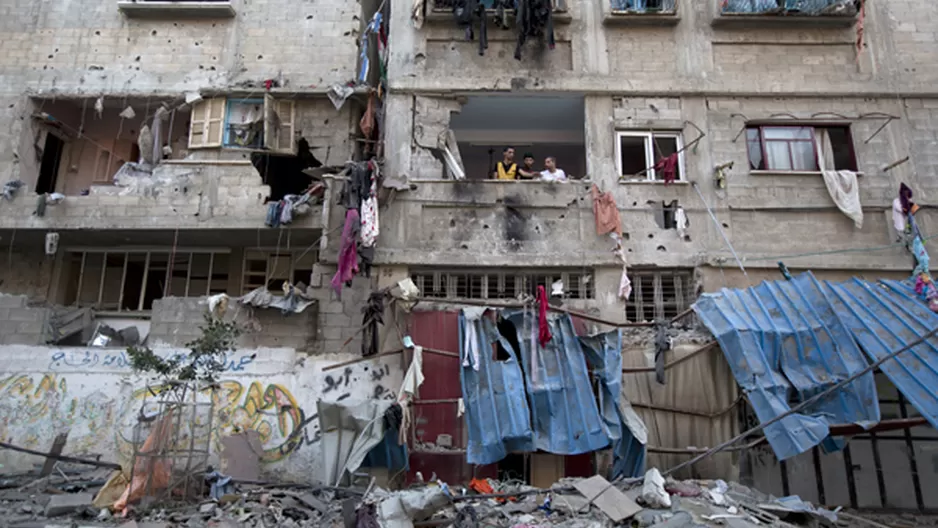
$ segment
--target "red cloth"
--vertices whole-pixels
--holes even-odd
[[[552,337],[547,320],[547,314],[548,304],[545,286],[538,286],[539,320],[539,331],[538,338],[541,347],[545,346],[552,338]]]
[[[675,182],[678,158],[678,154],[675,153],[660,159],[655,166],[655,170],[661,171],[665,184],[666,185]]]

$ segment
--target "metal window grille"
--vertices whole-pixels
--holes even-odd
[[[301,282],[309,285],[314,263],[318,261],[318,253],[314,251],[303,252],[256,250],[246,250],[244,254],[241,285],[242,295],[265,285],[270,290],[280,290],[285,281],[295,284]]]
[[[856,14],[856,6],[853,0],[727,0],[722,6],[722,13],[727,14],[789,14],[812,15],[831,15],[852,16]]]
[[[657,13],[662,12],[667,13],[674,12],[676,8],[676,0],[611,0],[612,9],[616,11],[624,11],[632,13]]]
[[[226,292],[228,279],[228,252],[224,250],[185,250],[86,250],[70,252],[67,258],[70,282],[66,285],[66,304],[93,308],[101,311],[129,312],[150,310],[154,300],[169,296],[200,296]]]
[[[559,280],[563,283],[564,298],[573,299],[593,299],[595,295],[591,269],[572,271],[554,270],[535,273],[520,271],[513,271],[486,273],[459,270],[441,271],[417,271],[412,274],[412,279],[424,297],[447,299],[482,299],[505,300],[515,299],[522,294],[536,296],[537,286],[544,286],[550,295],[553,283]]]
[[[626,307],[627,319],[632,322],[651,321],[662,319],[669,319],[684,311],[692,305],[698,296],[693,269],[655,270],[632,270],[630,272],[633,290],[631,299]]]

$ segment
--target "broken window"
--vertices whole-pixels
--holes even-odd
[[[457,270],[449,271],[418,271],[412,274],[412,279],[425,297],[438,298],[487,299],[505,300],[516,299],[521,295],[537,296],[537,286],[544,286],[548,294],[558,293],[562,297],[568,299],[593,299],[595,294],[592,282],[592,269],[579,269],[567,271],[561,270],[531,273],[518,270],[498,273],[483,273]]]
[[[747,149],[751,170],[801,171],[838,170],[858,170],[849,127],[841,126],[749,126],[747,130]]]
[[[242,294],[246,294],[258,288],[263,287],[273,291],[282,291],[283,283],[288,282],[295,285],[299,283],[310,284],[313,267],[318,258],[318,251],[289,251],[247,250],[244,254],[242,273]]]
[[[674,12],[676,7],[676,0],[611,0],[612,9],[616,11],[626,11],[636,13],[647,13],[670,12]]]
[[[633,288],[632,298],[626,307],[626,315],[628,320],[633,322],[650,321],[672,318],[689,308],[695,301],[698,295],[694,279],[693,269],[651,270],[634,269],[629,270]]]
[[[228,98],[218,97],[196,102],[192,105],[190,124],[189,147],[193,149],[225,147],[268,151],[286,154],[296,154],[294,138],[295,130],[295,105],[293,100],[279,100],[266,93],[263,99]]]
[[[676,166],[675,180],[680,181],[685,179],[683,147],[683,139],[679,133],[668,133],[637,131],[622,131],[617,133],[617,167],[621,178],[649,181],[664,181],[664,173],[654,168],[657,162],[677,152],[678,162]]]
[[[228,252],[209,250],[195,251],[186,250],[136,251],[87,250],[68,254],[66,262],[67,266],[66,303],[73,306],[92,307],[100,311],[126,312],[151,310],[154,300],[169,296],[204,296],[226,292],[228,284]]]
[[[468,98],[458,113],[452,113],[449,124],[457,146],[456,153],[464,170],[465,178],[471,180],[495,180],[496,166],[508,156],[512,158],[505,171],[509,179],[546,181],[562,179],[560,170],[567,180],[582,178],[586,173],[585,110],[583,97],[560,97],[474,96]],[[558,169],[545,173],[550,162]],[[525,158],[530,158],[530,165],[525,164]],[[515,171],[509,170],[515,164]],[[505,152],[510,147],[511,153]]]
[[[40,170],[36,186],[36,194],[42,194],[55,192],[60,167],[65,147],[65,141],[53,132],[49,131],[43,131],[45,136],[40,156]]]

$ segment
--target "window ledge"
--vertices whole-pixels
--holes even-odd
[[[749,170],[749,176],[809,176],[822,177],[822,171],[791,171],[769,170]],[[861,172],[857,172],[858,178],[865,175]]]
[[[639,185],[665,185],[665,182],[662,180],[649,180],[621,179],[617,182],[620,184]],[[682,180],[677,180],[666,184],[669,185],[691,185],[691,182]]]
[[[531,179],[517,180],[478,179],[464,179],[460,180],[448,179],[421,179],[417,180],[411,180],[411,183],[418,185],[422,183],[433,183],[484,184],[507,185],[515,184],[540,185],[548,185],[552,184],[559,185],[569,185],[579,183],[589,183],[591,180],[581,179],[569,179],[564,182],[558,182],[535,180]]]
[[[741,28],[774,27],[835,28],[845,28],[852,27],[856,22],[857,14],[826,14],[812,15],[789,13],[724,13],[715,17],[711,26],[718,27]]]
[[[215,18],[228,18],[236,16],[230,1],[188,1],[166,0],[118,0],[118,9],[128,17],[145,18],[163,18],[177,16]]]
[[[433,9],[428,11],[425,17],[425,22],[429,24],[453,23],[454,20],[452,11],[448,9]],[[553,14],[553,23],[563,25],[569,25],[573,19],[572,15],[566,11],[559,11],[555,10]],[[488,21],[493,22],[496,14],[496,10],[487,10]],[[506,10],[506,13],[510,15],[510,20],[514,21],[514,10]]]
[[[603,23],[608,26],[646,26],[650,25],[667,26],[674,26],[678,24],[680,19],[676,11],[643,12],[614,10],[605,15],[603,19]]]

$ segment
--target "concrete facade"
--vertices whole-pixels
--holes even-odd
[[[408,181],[408,190],[382,193],[381,228],[373,277],[358,277],[339,299],[331,289],[344,215],[335,205],[338,185],[329,180],[325,202],[279,231],[263,226],[271,187],[257,172],[246,149],[189,147],[190,95],[252,99],[268,95],[294,105],[293,138],[305,137],[318,161],[333,166],[361,156],[359,125],[367,91],[361,88],[338,110],[325,95],[330,86],[354,80],[359,66],[359,38],[378,1],[329,0],[300,4],[283,0],[232,0],[202,14],[108,0],[72,0],[51,3],[8,0],[0,9],[0,181],[23,181],[12,201],[0,200],[0,292],[0,344],[17,358],[0,368],[0,379],[30,378],[19,395],[62,383],[56,370],[30,355],[86,352],[48,348],[41,329],[50,306],[69,303],[70,255],[93,251],[129,252],[212,251],[226,255],[219,292],[242,295],[247,253],[314,252],[316,261],[301,276],[318,302],[310,312],[282,317],[277,310],[255,314],[256,332],[242,337],[243,353],[258,351],[265,384],[283,384],[305,409],[326,394],[322,366],[358,355],[362,308],[369,292],[414,274],[441,274],[455,285],[438,296],[459,296],[458,273],[484,275],[490,293],[495,275],[527,277],[522,293],[542,277],[577,276],[586,293],[568,299],[566,306],[621,321],[638,313],[616,296],[621,270],[609,238],[596,236],[590,186],[611,192],[620,210],[628,267],[660,287],[660,273],[686,272],[682,308],[698,293],[777,279],[780,259],[794,272],[813,269],[819,278],[905,278],[912,260],[891,229],[890,207],[900,181],[915,189],[917,203],[929,206],[938,192],[938,98],[935,41],[938,30],[938,5],[930,0],[868,1],[863,22],[863,48],[856,47],[858,17],[729,17],[720,14],[721,0],[678,0],[674,13],[644,15],[613,12],[606,1],[572,2],[556,18],[557,47],[549,51],[529,42],[520,61],[514,60],[515,32],[492,29],[484,57],[445,11],[435,12],[431,0],[421,28],[411,20],[410,2],[390,2],[387,10],[389,53],[384,111],[384,176]],[[746,124],[847,126],[859,179],[865,221],[859,229],[835,207],[819,171],[749,170]],[[562,184],[447,179],[436,149],[451,129],[461,148],[464,166],[476,177],[508,143],[544,156],[556,153],[575,181]],[[684,145],[700,139],[683,153],[682,179],[675,183],[620,180],[618,132],[676,135]],[[99,177],[103,151],[128,162],[138,132],[162,103],[171,111],[170,154],[141,185],[113,185]],[[156,299],[148,319],[151,341],[174,351],[193,338],[205,304],[202,293]],[[67,148],[54,189],[65,199],[35,215],[43,149],[48,134],[60,135]],[[50,442],[60,424],[83,428],[82,443],[68,445],[75,454],[103,439],[89,428],[110,426],[72,415],[40,426],[0,431],[15,442]],[[128,369],[117,372],[66,371],[68,389],[101,386],[111,404],[130,394]],[[662,205],[677,200],[690,222],[685,234],[661,225]],[[300,477],[316,464],[304,453],[296,464],[282,457],[272,467]],[[927,207],[917,216],[925,235],[938,229],[938,217]],[[61,236],[56,255],[43,254],[44,236],[51,231]],[[716,167],[732,162],[723,188],[715,184]],[[401,375],[398,361],[385,361],[396,383]],[[364,384],[354,394],[365,396],[378,389]],[[129,105],[137,117],[117,117]],[[247,371],[232,378],[245,385]],[[108,156],[104,176],[114,173]],[[889,172],[882,168],[909,157]],[[264,449],[277,449],[275,435]],[[541,113],[557,120],[538,122]]]

